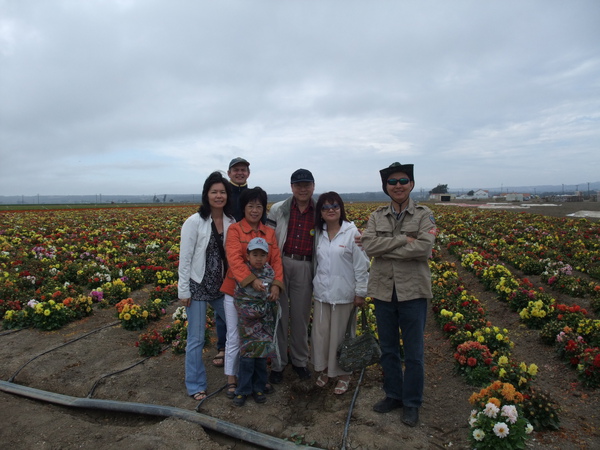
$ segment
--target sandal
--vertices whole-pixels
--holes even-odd
[[[348,380],[338,379],[338,381],[334,390],[334,394],[339,395],[341,395],[348,391],[349,385],[350,380]]]
[[[220,350],[217,354],[213,359],[212,362],[213,366],[218,367],[224,367],[224,358],[225,356],[224,351]]]
[[[226,394],[227,398],[232,399],[236,396],[235,391],[237,387],[237,384],[235,383],[228,383],[226,386]]]
[[[194,400],[199,402],[207,398],[207,394],[206,391],[200,391],[192,395],[190,395]]]
[[[321,372],[318,377],[316,381],[316,385],[321,388],[327,386],[325,385],[329,382],[329,378],[328,376],[325,372]]]

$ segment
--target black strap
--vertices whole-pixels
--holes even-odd
[[[363,333],[371,333],[366,317],[366,311],[364,307],[361,307],[361,319]],[[351,326],[356,313],[357,308],[355,305],[349,317],[345,333],[345,337],[349,338],[351,331]]]
[[[215,224],[211,219],[211,224],[212,232],[215,238],[218,245],[219,252],[221,256],[224,267],[224,272],[227,273],[228,267],[228,265],[221,235],[219,234]]]

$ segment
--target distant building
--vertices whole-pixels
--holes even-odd
[[[475,199],[488,199],[490,196],[488,191],[487,190],[479,189],[476,191],[475,191],[472,197]]]
[[[445,193],[434,193],[429,195],[429,200],[434,201],[444,202],[448,202],[455,199],[456,195],[455,194]]]
[[[505,197],[505,201],[510,202],[520,202],[524,201],[524,195],[520,193],[507,193]]]
[[[489,199],[490,196],[488,190],[479,189],[476,191],[474,191],[473,195],[466,195],[468,194],[461,195],[457,197],[458,199],[471,200]]]

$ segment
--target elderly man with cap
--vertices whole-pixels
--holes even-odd
[[[293,368],[301,380],[311,379],[311,373],[307,366],[309,357],[308,336],[308,329],[312,299],[314,225],[315,221],[315,205],[312,197],[315,187],[314,178],[311,172],[305,169],[298,169],[291,176],[292,197],[272,205],[267,217],[267,225],[274,228],[278,245],[282,252],[285,288],[279,299],[281,315],[276,334],[279,358],[273,360],[269,380],[272,384],[280,384],[283,379],[283,371],[288,363],[288,328],[289,330],[289,354]]]
[[[427,299],[432,298],[431,276],[428,264],[437,231],[433,215],[429,208],[416,204],[409,196],[414,187],[413,165],[396,162],[380,171],[383,190],[391,199],[390,204],[379,208],[372,213],[362,237],[362,245],[368,256],[373,258],[368,285],[367,295],[374,299],[376,320],[382,353],[381,364],[383,369],[385,398],[374,405],[373,410],[379,413],[387,413],[395,409],[403,408],[402,423],[415,427],[419,419],[419,409],[422,405],[424,384],[424,333],[427,311]],[[401,337],[404,351],[404,370],[402,366],[400,346]]]

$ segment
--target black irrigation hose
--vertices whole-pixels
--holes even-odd
[[[341,450],[346,450],[346,441],[350,424],[351,417],[354,406],[360,389],[360,385],[363,379],[364,374],[366,369],[363,368],[360,375],[350,406],[348,413],[343,435]]]
[[[195,409],[198,413],[200,410],[201,406],[205,401],[214,396],[218,394],[224,390],[228,385],[229,384],[225,384],[214,392],[208,395],[203,399],[199,402]]]
[[[3,336],[18,332],[23,330],[23,328],[18,328],[20,329],[14,329],[2,332],[1,334],[0,332],[0,336]]]
[[[153,357],[154,356],[149,356],[127,367],[111,373],[103,375],[97,380],[87,395],[87,398],[91,398],[96,388],[101,381],[105,378],[122,373],[140,364]],[[161,350],[161,353],[171,347],[170,344]]]
[[[298,446],[294,442],[287,441],[224,421],[210,416],[179,408],[167,406],[150,404],[73,397],[24,386],[0,380],[0,391],[18,395],[32,399],[69,407],[147,415],[163,417],[174,417],[198,424],[205,428],[224,434],[233,438],[242,440],[265,448],[279,450],[297,450]],[[307,446],[302,448],[313,449]]]
[[[111,323],[91,331],[78,337],[64,343],[35,356],[21,366],[8,380],[8,382],[13,382],[16,377],[20,372],[23,368],[36,359],[59,348],[60,348],[77,341],[81,339],[99,331],[106,328],[114,326],[120,323],[119,320]]]

